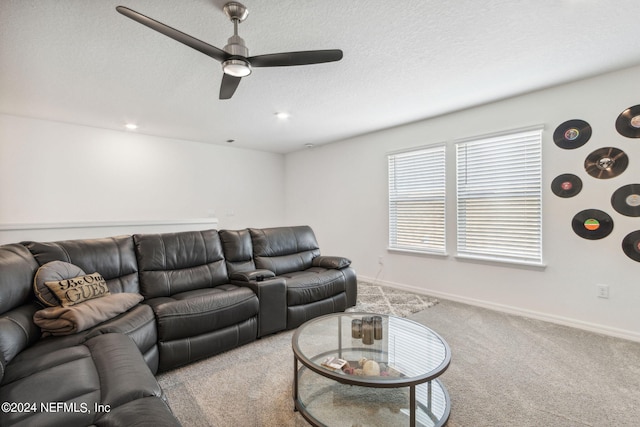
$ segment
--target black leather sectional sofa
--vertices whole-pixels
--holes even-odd
[[[0,421],[0,425],[41,426],[132,426],[136,425],[175,426],[180,424],[172,414],[154,375],[237,347],[269,334],[293,328],[316,316],[345,310],[356,303],[356,276],[347,258],[322,256],[313,232],[308,226],[274,228],[129,235],[106,238],[49,242],[25,242],[0,246]],[[96,292],[98,285],[87,286],[90,299],[72,306],[49,306],[41,280],[51,266],[78,268],[90,277],[85,280],[103,279],[109,292]],[[137,298],[123,308],[114,309],[111,300],[120,301],[119,297]],[[72,286],[74,278],[61,276],[56,285]]]

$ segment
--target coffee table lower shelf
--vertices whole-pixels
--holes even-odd
[[[438,427],[445,425],[450,415],[450,401],[448,392],[440,380],[436,379],[417,385],[380,388],[368,387],[343,383],[320,375],[305,366],[299,366],[298,360],[294,358],[294,367],[296,374],[294,385],[294,400],[295,408],[313,426],[350,427],[355,425],[368,426],[413,426]]]

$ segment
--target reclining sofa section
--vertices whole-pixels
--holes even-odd
[[[153,375],[245,344],[265,335],[296,327],[307,320],[320,315],[344,310],[356,303],[356,276],[347,258],[322,256],[311,227],[298,227],[149,234],[51,242],[28,242],[0,246],[0,402],[19,404],[33,403],[35,410],[0,411],[0,425],[29,425],[100,426],[133,425],[140,421],[162,427],[180,425],[173,416]],[[40,272],[61,261],[91,276],[95,272],[105,281],[109,296],[131,296],[143,301],[102,319],[105,296],[84,302],[72,307],[45,307],[38,285]],[[41,328],[33,318],[48,310],[65,313]],[[75,307],[97,319],[93,324],[66,317]]]
[[[218,231],[210,231],[167,234],[133,235],[138,260],[140,283],[140,290],[145,299],[145,303],[152,307],[157,323],[160,363],[159,370],[164,371],[251,342],[257,338],[257,316],[259,308],[258,296],[249,288],[230,284]]]
[[[292,329],[312,318],[325,314],[341,311],[356,304],[357,290],[357,281],[355,271],[349,267],[351,261],[342,257],[321,256],[316,238],[311,228],[306,226],[257,229],[253,228],[236,231],[220,231],[232,283],[249,282],[253,279],[263,281],[253,285],[277,287],[272,283],[279,279],[283,283],[278,290],[273,289],[268,296],[271,308],[277,308],[277,312],[271,312],[263,322],[269,324],[264,326],[263,334],[284,329]]]

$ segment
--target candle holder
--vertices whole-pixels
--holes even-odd
[[[357,339],[363,338],[362,337],[362,320],[360,319],[353,319],[352,322],[352,327],[351,331],[352,335],[352,338]]]
[[[374,316],[373,319],[374,335],[374,339],[377,340],[381,340],[383,336],[383,328],[382,317],[380,316]]]
[[[374,340],[374,330],[373,317],[368,316],[362,318],[362,340],[363,344],[368,345],[373,344]]]

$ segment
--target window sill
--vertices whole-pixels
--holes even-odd
[[[462,261],[478,262],[496,264],[502,264],[507,266],[511,266],[518,267],[516,266],[532,268],[542,270],[546,269],[547,265],[543,262],[536,262],[526,261],[512,260],[493,257],[489,256],[485,256],[465,254],[457,254],[453,257]]]
[[[420,256],[427,256],[444,257],[448,257],[448,253],[444,252],[432,252],[412,250],[393,248],[388,247],[387,252],[407,255]]]

